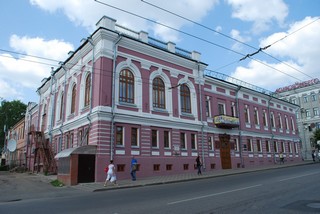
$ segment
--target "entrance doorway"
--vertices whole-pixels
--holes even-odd
[[[230,135],[225,134],[221,134],[219,135],[220,147],[220,154],[222,169],[231,169],[231,159],[230,148],[231,150],[230,141]]]
[[[78,161],[78,183],[85,183],[94,182],[95,178],[95,155],[89,155],[79,154]]]

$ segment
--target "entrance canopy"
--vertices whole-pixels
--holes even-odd
[[[63,150],[57,154],[56,154],[54,158],[56,159],[68,157],[72,154],[96,154],[96,150],[97,146],[95,145],[86,145],[84,146],[76,147]]]

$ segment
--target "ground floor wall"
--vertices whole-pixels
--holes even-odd
[[[115,123],[113,136],[111,123],[107,121],[94,121],[92,125],[87,137],[89,145],[96,145],[97,148],[94,161],[94,178],[92,182],[103,182],[106,177],[105,168],[112,158],[116,167],[116,172],[118,180],[125,179],[130,179],[130,163],[133,156],[137,159],[138,163],[137,178],[178,174],[185,173],[196,173],[195,160],[199,155],[203,163],[203,170],[208,171],[242,168],[243,167],[248,168],[276,164],[279,162],[279,156],[282,151],[286,162],[302,162],[301,151],[299,143],[288,138],[272,136],[273,138],[256,136],[248,134],[239,137],[238,132],[227,131],[223,134],[214,131],[206,132],[202,132],[193,127],[189,129],[169,126],[165,127],[161,126],[131,123]],[[71,185],[78,183],[77,170],[83,167],[76,158],[70,160],[71,167],[68,175],[61,173],[58,165],[58,178],[66,184]],[[74,131],[69,129],[69,133],[76,135],[79,126]],[[64,146],[69,144],[63,142],[61,149],[65,149]],[[57,145],[53,148],[59,148]],[[77,136],[79,142],[79,136]]]

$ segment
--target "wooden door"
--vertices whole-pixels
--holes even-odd
[[[221,134],[220,136],[219,134],[220,148],[220,154],[222,169],[231,169],[231,164],[230,143],[230,135],[225,134]]]

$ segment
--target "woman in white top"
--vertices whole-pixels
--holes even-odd
[[[115,167],[113,163],[113,160],[110,160],[110,164],[108,166],[107,176],[105,181],[104,186],[107,186],[107,182],[109,181],[115,185],[117,184],[116,181]]]

